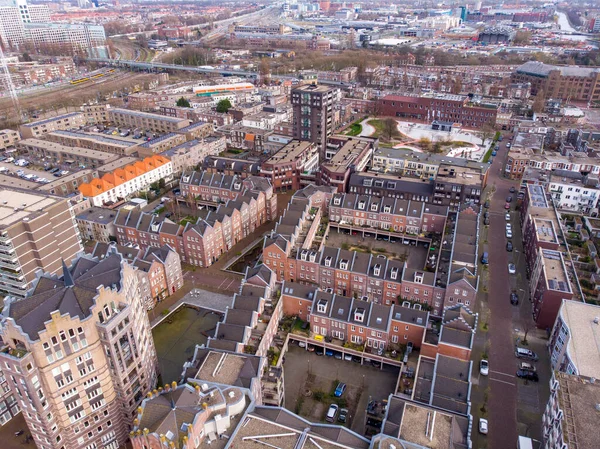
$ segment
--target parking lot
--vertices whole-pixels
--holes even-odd
[[[342,230],[331,229],[327,237],[327,246],[343,248],[353,248],[359,250],[375,252],[404,261],[405,259],[410,268],[423,269],[429,252],[429,245],[419,241],[417,245],[408,244],[404,244],[401,238],[399,237],[391,241],[379,240],[373,237],[363,237],[359,235],[348,234]]]
[[[386,399],[394,391],[399,375],[399,368],[385,366],[382,370],[369,365],[361,365],[352,361],[340,360],[313,352],[309,352],[290,342],[289,350],[285,355],[284,371],[285,375],[285,407],[314,422],[324,422],[326,414],[330,404],[336,402],[341,408],[348,408],[348,419],[345,425],[361,435],[365,432],[366,407],[370,400],[379,402]],[[338,382],[346,382],[347,388],[341,398],[334,398],[333,393]]]

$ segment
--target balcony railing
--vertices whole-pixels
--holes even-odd
[[[17,263],[11,263],[0,259],[0,267],[9,269],[15,271],[20,271],[21,266]]]

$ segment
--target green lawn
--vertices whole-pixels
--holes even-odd
[[[359,123],[354,123],[346,130],[345,134],[349,136],[358,136],[362,131],[362,125]]]
[[[370,119],[367,123],[375,128],[375,133],[370,137],[377,137],[383,140],[388,140],[385,136],[385,130],[384,121],[379,119]],[[393,140],[401,137],[401,133],[395,128],[391,140]]]

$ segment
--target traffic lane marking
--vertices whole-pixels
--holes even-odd
[[[513,378],[514,376],[514,374],[509,374],[497,371],[491,370],[490,369],[490,373],[492,373],[502,375]]]
[[[493,381],[498,382],[509,385],[515,387],[516,387],[516,384],[502,380],[491,377],[490,376],[490,380]]]

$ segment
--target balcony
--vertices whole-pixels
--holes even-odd
[[[7,235],[0,235],[0,243],[10,243],[11,241],[10,237]]]
[[[9,347],[11,346],[6,346],[1,349],[1,352],[10,356],[14,358],[21,359],[26,356],[29,352],[25,347],[21,345],[17,345],[15,348]]]
[[[21,270],[20,264],[16,263],[12,263],[8,262],[5,261],[0,258],[0,268],[6,268],[14,271],[17,272]]]
[[[9,262],[7,263],[15,264],[19,261],[17,257],[12,250],[13,254],[10,254],[6,252],[0,251],[0,261]]]
[[[22,297],[26,296],[27,291],[26,287],[21,287],[23,288],[13,286],[8,284],[4,284],[0,283],[0,291],[5,291]]]

